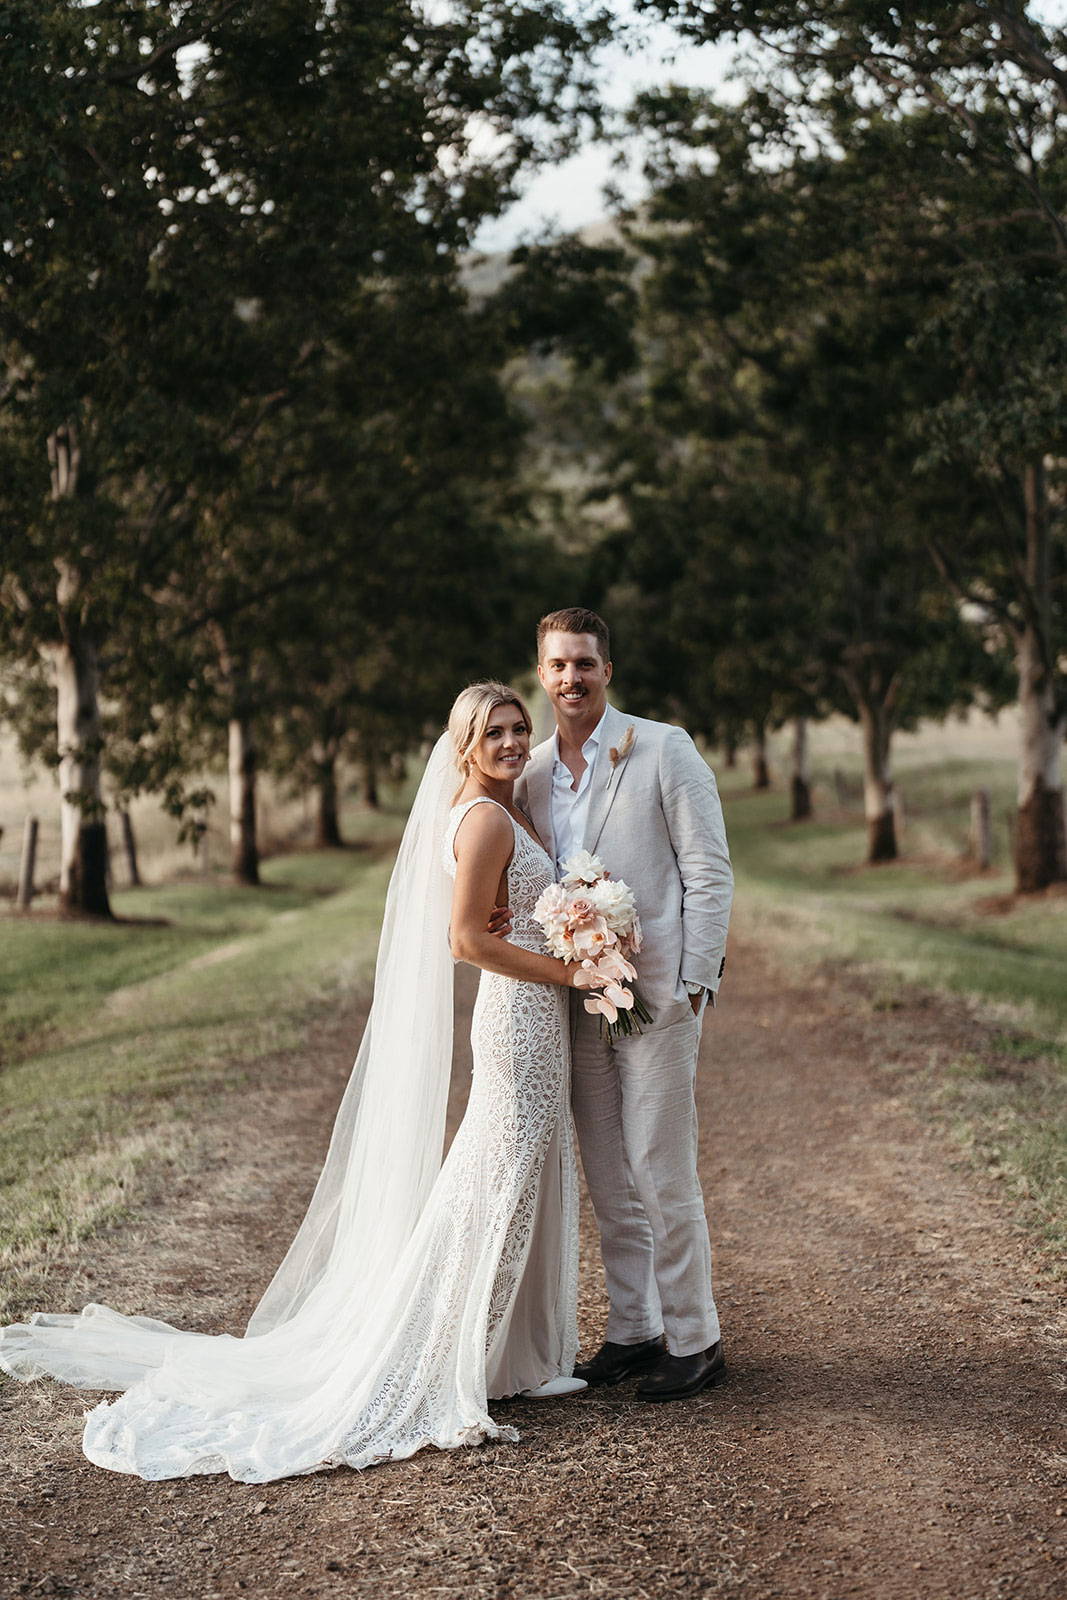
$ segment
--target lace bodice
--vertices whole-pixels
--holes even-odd
[[[512,824],[515,838],[514,853],[507,869],[508,899],[513,921],[509,941],[526,949],[544,953],[544,931],[533,918],[533,910],[545,888],[555,880],[554,864],[546,851],[502,806],[498,806]],[[459,825],[470,809],[479,803],[498,804],[487,796],[479,796],[453,807],[444,842],[445,866],[451,877],[455,878],[456,868],[454,842]]]

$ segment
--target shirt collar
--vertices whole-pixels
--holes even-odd
[[[583,744],[582,751],[587,760],[587,765],[592,766],[592,756],[597,750],[609,707],[606,707],[599,722]],[[562,765],[559,748],[559,732],[557,728],[552,737],[553,745],[554,766]]]

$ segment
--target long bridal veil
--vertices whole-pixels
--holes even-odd
[[[452,962],[447,941],[451,886],[443,861],[443,843],[456,776],[447,732],[431,754],[408,820],[391,878],[378,953],[372,1008],[319,1181],[302,1225],[241,1338],[188,1333],[151,1318],[127,1316],[95,1304],[77,1316],[41,1314],[0,1332],[0,1366],[19,1379],[50,1375],[82,1388],[126,1391],[88,1413],[85,1453],[101,1465],[155,1479],[222,1470],[243,1481],[259,1481],[345,1462],[355,1465],[409,1453],[426,1443],[451,1443],[502,1433],[485,1413],[484,1335],[469,1337],[460,1355],[451,1353],[464,1308],[421,1302],[448,1219],[425,1214],[448,1209],[426,1205],[441,1168],[452,1046]],[[396,1341],[424,1352],[407,1375]],[[358,1419],[357,1436],[341,1433],[342,1419]]]
[[[307,1213],[288,1253],[248,1323],[247,1334],[257,1336],[289,1321],[338,1261],[361,1294],[378,1290],[414,1229],[441,1164],[453,1039],[453,965],[447,944],[452,885],[444,869],[442,851],[452,795],[459,781],[447,731],[434,746],[410,813],[390,881],[377,957],[373,1003],[355,1065],[336,1119],[327,1158]]]

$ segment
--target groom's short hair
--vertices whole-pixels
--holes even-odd
[[[561,632],[573,634],[589,634],[596,638],[602,661],[606,663],[610,660],[610,636],[608,626],[598,614],[586,608],[570,607],[549,613],[541,618],[537,630],[537,651],[539,661],[542,655],[544,639],[549,632]]]

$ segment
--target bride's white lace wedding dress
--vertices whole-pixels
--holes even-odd
[[[353,1113],[342,1108],[324,1175],[303,1228],[244,1337],[190,1333],[94,1304],[77,1316],[42,1315],[0,1333],[0,1365],[17,1378],[52,1375],[82,1387],[125,1391],[87,1413],[85,1454],[101,1466],[152,1480],[224,1471],[239,1481],[259,1482],[346,1464],[358,1468],[407,1456],[428,1444],[444,1448],[519,1435],[490,1417],[486,1403],[571,1372],[576,1353],[577,1188],[569,1098],[569,1038],[565,990],[482,972],[472,1028],[474,1071],[468,1110],[442,1166],[438,1149],[425,1158],[405,1145],[412,1131],[444,1125],[437,1062],[429,1119],[393,1128],[413,1089],[399,1086],[391,1099],[372,1057]],[[554,873],[547,853],[514,822],[515,846],[507,877],[515,943],[541,950],[542,934],[530,913]],[[445,903],[436,878],[456,873],[452,840],[471,804],[437,812],[436,866],[425,867],[441,905]],[[381,954],[369,1035],[381,1004],[403,1005],[404,990],[389,988]],[[417,1160],[434,1167],[425,1181],[388,1191],[392,1175]],[[379,1121],[361,1130],[368,1100]],[[425,998],[408,984],[408,1009]],[[388,910],[382,946],[391,939]]]

